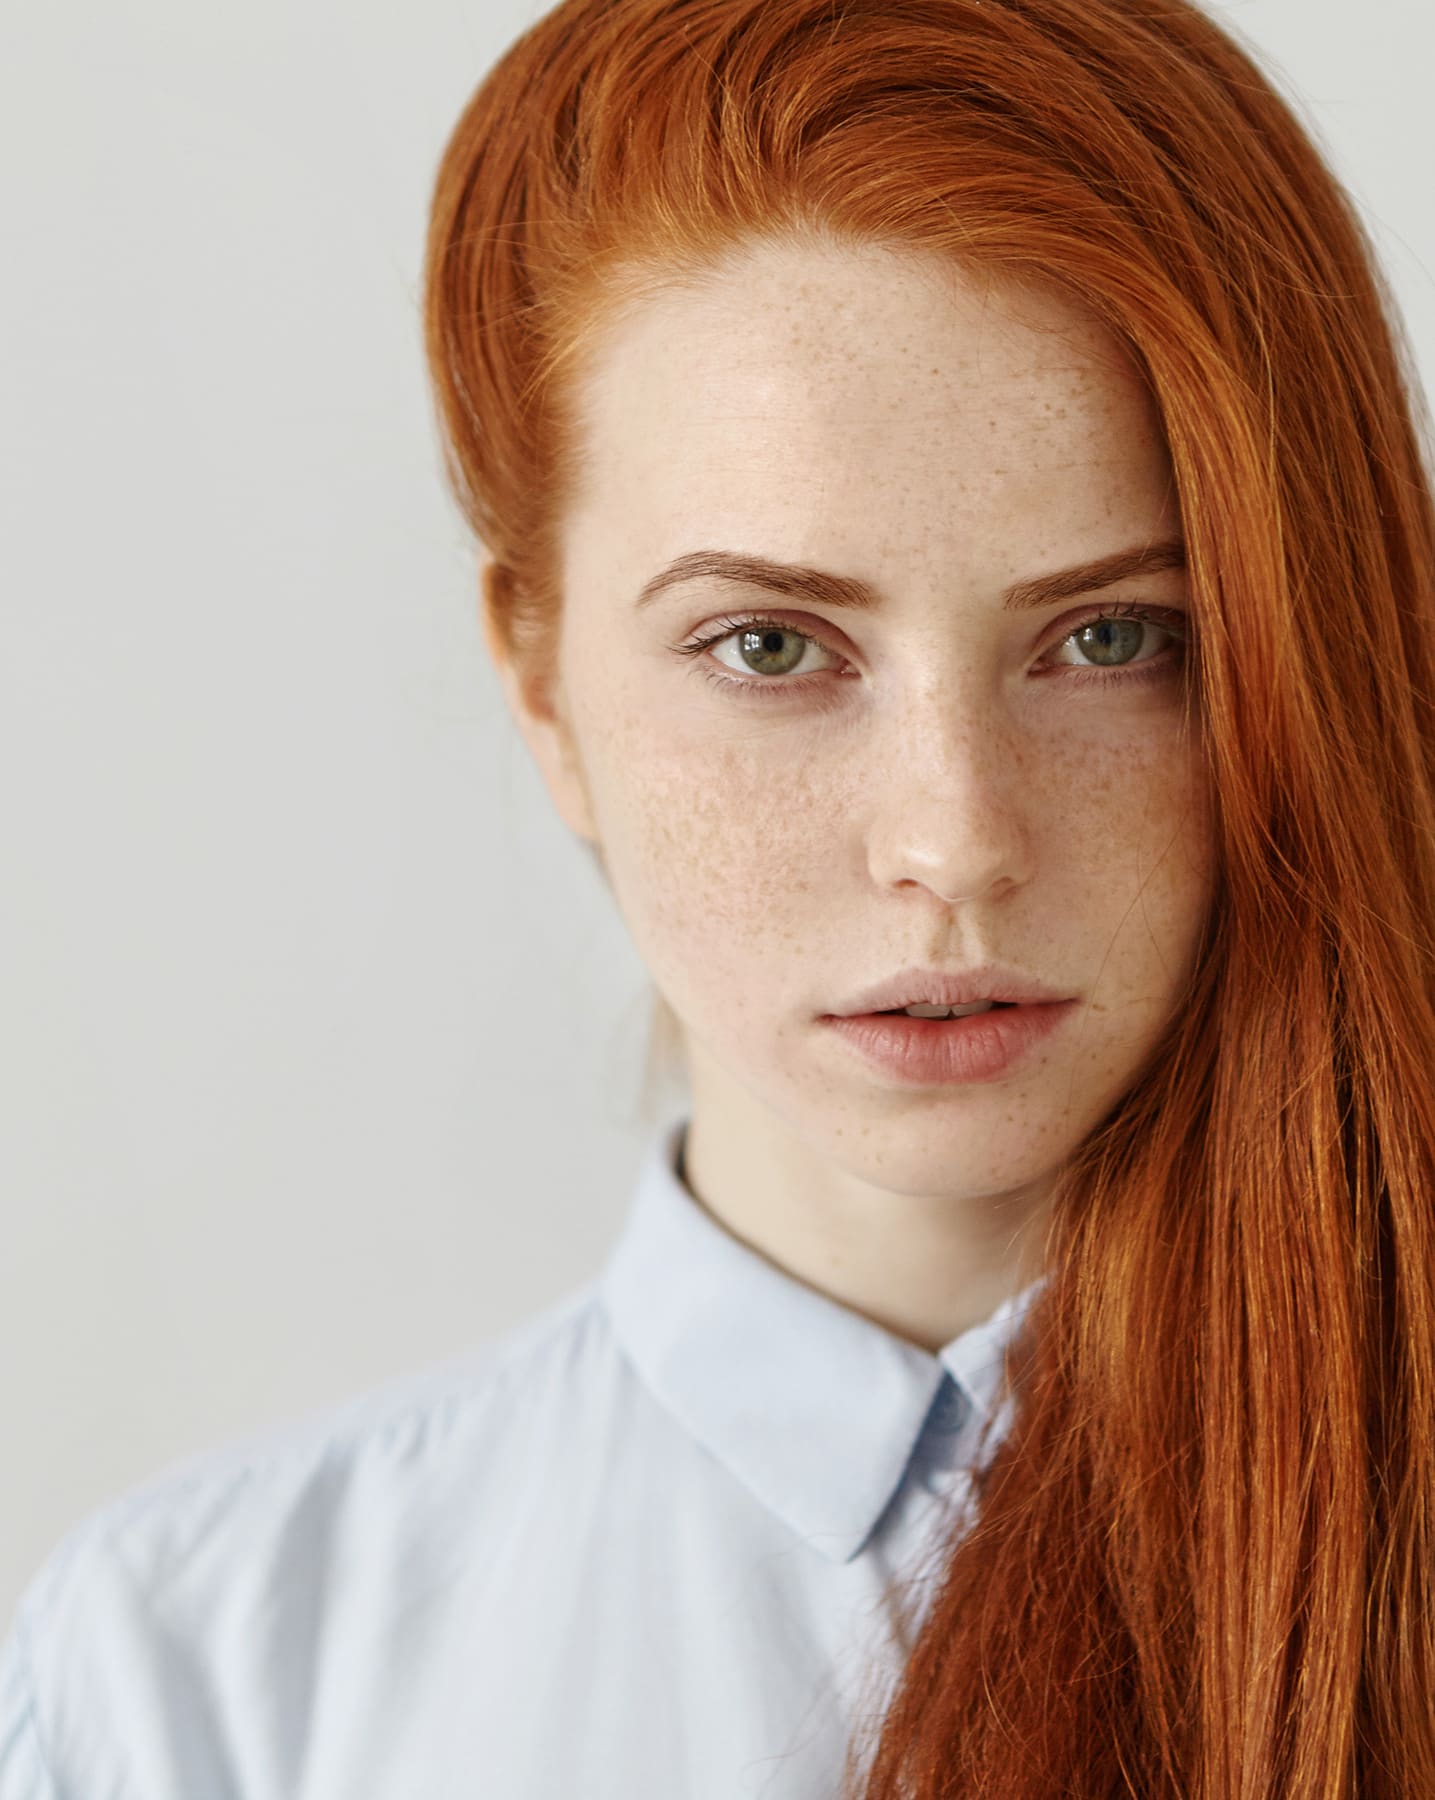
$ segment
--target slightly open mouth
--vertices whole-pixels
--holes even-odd
[[[908,1016],[903,1008],[893,1008],[884,1010],[876,1016]],[[995,1010],[999,1008],[1008,1008],[1021,1003],[994,1001],[988,1010]],[[958,1014],[957,1017],[966,1016],[981,1016],[973,1014]],[[944,1022],[940,1019],[933,1022]]]

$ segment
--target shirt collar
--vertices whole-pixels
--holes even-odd
[[[1004,1349],[1044,1278],[1006,1299],[986,1321],[966,1329],[933,1355],[800,1282],[732,1235],[696,1200],[676,1173],[687,1118],[662,1127],[644,1156],[628,1218],[599,1278],[599,1290],[621,1346],[656,1399],[771,1511],[833,1561],[848,1562],[859,1552],[902,1480],[946,1373],[954,1379],[968,1409],[985,1415],[1001,1375]]]

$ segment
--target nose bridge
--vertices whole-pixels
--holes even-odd
[[[999,679],[984,660],[936,653],[926,657],[894,690],[888,716],[894,735],[893,758],[895,767],[947,791],[969,788],[987,790],[1012,772],[1020,756],[1017,729]]]
[[[901,704],[891,712],[891,735],[881,792],[870,818],[870,860],[873,878],[883,885],[916,880],[948,900],[982,894],[999,880],[1025,880],[1027,851],[1022,786],[1024,774],[1020,748],[999,694],[978,684],[969,668],[963,680],[949,671],[930,670],[911,683]]]
[[[995,754],[1007,729],[1002,718],[1003,708],[982,666],[953,659],[940,661],[929,658],[911,677],[897,709],[908,741],[923,747],[923,753],[958,769]]]

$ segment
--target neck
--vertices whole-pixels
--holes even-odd
[[[909,1342],[934,1352],[1039,1276],[1052,1180],[999,1192],[983,1191],[957,1150],[929,1166],[917,1155],[884,1176],[859,1159],[859,1143],[870,1161],[883,1163],[866,1138],[838,1131],[830,1145],[815,1145],[792,1125],[689,1053],[692,1105],[678,1173],[696,1200],[730,1233],[795,1278]],[[889,1123],[889,1131],[921,1134],[921,1118]]]

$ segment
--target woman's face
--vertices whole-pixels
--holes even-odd
[[[635,945],[684,1029],[696,1112],[719,1109],[724,1130],[770,1135],[774,1122],[855,1178],[912,1193],[1039,1188],[1131,1084],[1169,1023],[1198,941],[1212,882],[1203,751],[1182,723],[1185,570],[1169,566],[1024,608],[1002,603],[1014,584],[1180,537],[1180,517],[1155,408],[1112,337],[1053,292],[992,286],[918,255],[769,245],[748,252],[703,288],[646,300],[607,335],[582,392],[590,473],[567,526],[555,725],[526,728],[563,817],[597,845]],[[992,958],[1012,963],[1076,1003],[1037,1050],[996,1080],[915,1084],[877,1071],[825,1022],[876,981],[913,965],[959,970]],[[874,591],[863,608],[707,576],[637,596],[673,559],[718,550],[821,570]],[[1084,632],[1092,618],[1131,606],[1152,609],[1153,622]],[[769,621],[758,639],[743,639],[743,618]]]

